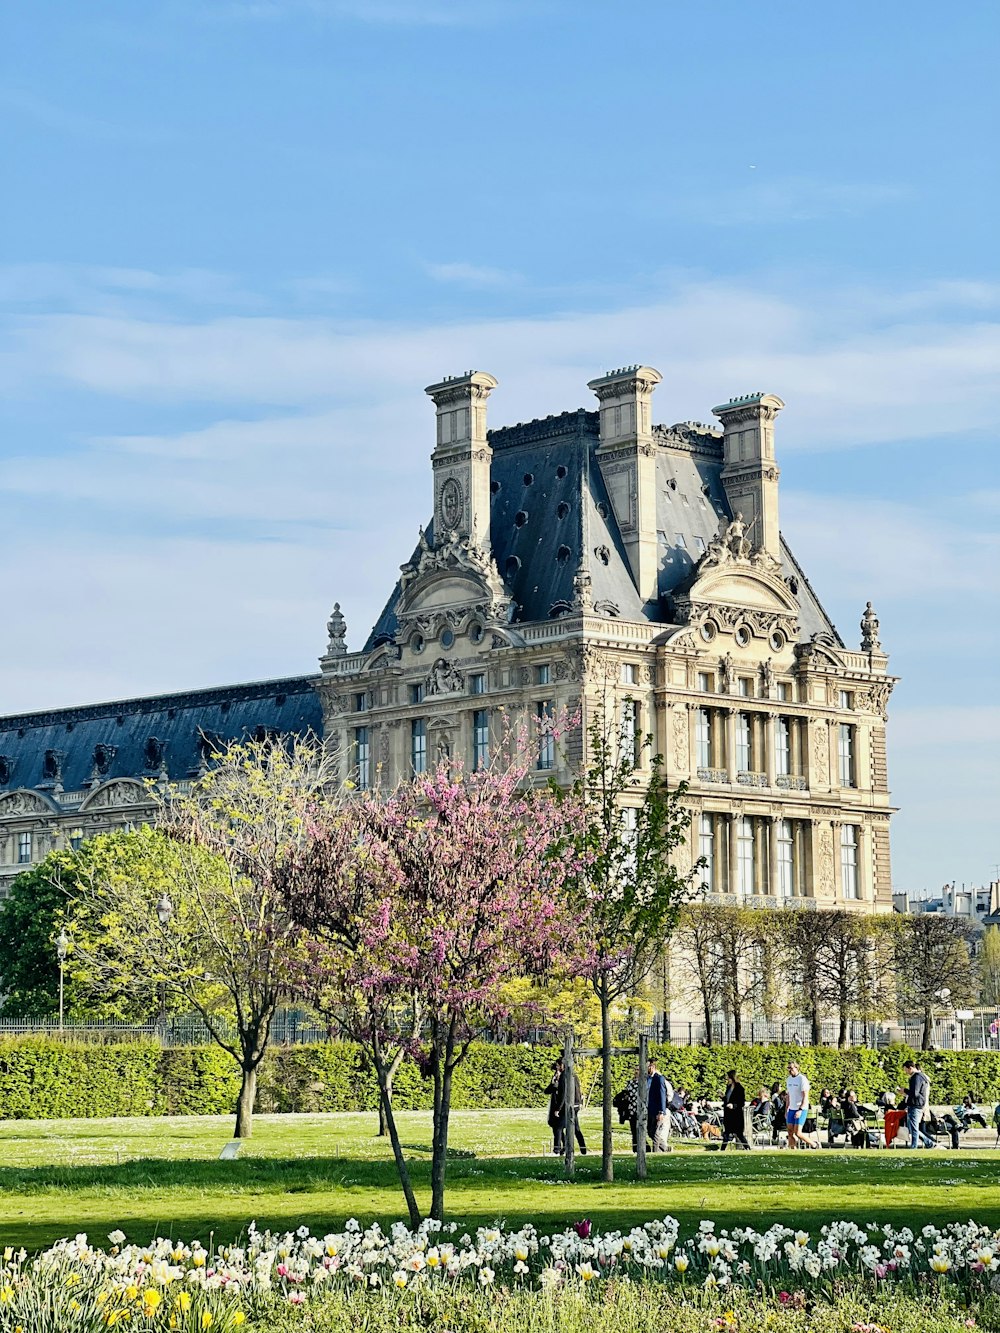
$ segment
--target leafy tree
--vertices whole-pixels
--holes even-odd
[[[312,978],[312,1003],[331,1014],[344,1032],[363,1045],[374,1065],[397,1168],[411,1222],[417,1225],[420,1213],[397,1130],[388,1083],[391,1060],[402,1043],[423,1061],[433,1080],[432,1217],[443,1218],[452,1087],[455,1072],[480,1028],[517,1022],[510,987],[517,978],[545,979],[567,960],[576,945],[576,923],[562,906],[561,885],[573,868],[572,848],[567,846],[568,811],[547,791],[527,787],[532,763],[520,750],[512,763],[470,773],[443,765],[388,794],[363,792],[340,811],[317,806],[311,818],[308,838],[279,870],[278,879],[304,929],[302,975]]]
[[[902,915],[896,922],[895,951],[895,969],[899,987],[899,997],[904,1013],[919,1014],[922,1022],[921,1049],[929,1049],[933,1031],[934,1009],[962,1007],[974,1003],[978,990],[976,967],[969,950],[976,930],[964,919],[928,913]]]
[[[651,738],[634,736],[634,708],[627,706],[620,723],[609,706],[599,709],[588,729],[589,765],[564,799],[572,813],[578,871],[566,881],[572,914],[585,920],[590,956],[587,973],[601,1010],[603,1095],[602,1179],[613,1181],[612,1116],[612,1017],[615,1004],[639,991],[676,925],[679,912],[704,864],[701,860],[685,873],[675,865],[675,855],[684,845],[692,815],[683,805],[686,785],[670,791],[663,776],[661,756],[652,757],[645,772],[640,762],[651,748]]]
[[[979,969],[981,982],[980,999],[982,1004],[992,1006],[1000,1006],[1000,927],[989,926],[983,936],[978,957]]]
[[[160,811],[158,829],[147,834],[142,874],[124,854],[118,863],[95,865],[79,887],[72,914],[78,974],[94,994],[125,993],[147,1000],[159,990],[200,1014],[213,1040],[233,1057],[242,1072],[236,1111],[235,1137],[251,1137],[258,1068],[268,1046],[270,1022],[287,985],[287,960],[298,934],[276,874],[305,838],[304,811],[328,780],[329,771],[320,746],[298,739],[288,749],[276,742],[234,744],[215,755],[213,766],[186,796],[173,792]],[[154,886],[169,867],[169,909],[159,921]],[[92,934],[88,924],[97,921],[101,929]]]
[[[63,922],[67,898],[59,882],[69,880],[74,858],[72,853],[51,852],[39,865],[18,875],[12,882],[7,897],[0,906],[0,992],[3,996],[2,1012],[5,1018],[48,1018],[58,1011],[58,967],[55,950],[55,942]],[[75,990],[70,982],[66,988],[66,1012],[74,1016],[77,1009]]]
[[[166,839],[146,827],[132,832],[118,831],[89,838],[76,850],[65,849],[52,852],[40,864],[16,877],[7,900],[0,907],[0,987],[7,993],[3,1008],[6,1017],[48,1017],[58,1011],[58,971],[54,942],[64,924],[69,928],[70,944],[65,991],[66,1013],[72,1018],[105,1019],[145,1022],[156,1009],[159,997],[147,989],[140,991],[131,986],[109,984],[95,992],[86,986],[80,972],[78,950],[91,945],[105,933],[100,914],[89,910],[81,897],[81,889],[97,880],[129,888],[153,905],[163,893],[173,892],[182,875],[180,858]]]

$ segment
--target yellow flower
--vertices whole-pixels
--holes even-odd
[[[940,1274],[949,1271],[951,1263],[947,1256],[940,1254],[931,1255],[930,1262],[930,1266],[933,1271]]]
[[[237,1327],[242,1326],[245,1322],[245,1314],[241,1311],[236,1311],[232,1318],[232,1326]]]
[[[124,1291],[125,1298],[130,1301],[136,1301],[139,1297],[139,1290],[137,1286],[131,1283]]]
[[[15,1294],[13,1288],[7,1283],[0,1291],[0,1303],[7,1303],[13,1299]]]
[[[148,1288],[144,1291],[142,1299],[145,1309],[147,1313],[152,1314],[157,1308],[162,1300],[161,1294],[156,1290],[152,1288]]]
[[[110,1327],[120,1322],[130,1318],[130,1311],[126,1308],[122,1308],[109,1311],[105,1317],[105,1326]]]
[[[202,1315],[200,1325],[202,1329],[208,1329],[214,1321],[214,1317],[211,1311],[205,1310]]]
[[[191,1259],[193,1266],[198,1267],[204,1266],[206,1261],[206,1254],[202,1251],[193,1253]]]
[[[190,1308],[192,1301],[191,1295],[186,1291],[181,1291],[178,1295],[176,1304],[182,1313],[186,1313]]]
[[[682,1274],[689,1268],[689,1258],[684,1254],[678,1254],[675,1258],[674,1262],[676,1270]]]

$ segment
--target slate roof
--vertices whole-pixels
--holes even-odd
[[[197,775],[203,735],[217,742],[259,737],[274,733],[322,736],[322,713],[312,676],[288,678],[12,716],[0,717],[0,793],[24,787],[51,791],[57,783],[52,771],[58,767],[60,785],[67,791],[79,790],[95,779],[95,756],[105,768],[97,777],[98,783],[119,777],[155,777],[164,765],[171,779],[178,780]],[[57,760],[45,759],[50,752]]]
[[[669,597],[688,577],[719,527],[720,518],[733,518],[721,481],[723,458],[721,433],[696,423],[654,427],[657,444],[657,521],[660,561],[657,601],[641,602],[596,456],[599,439],[599,413],[581,409],[514,426],[491,430],[491,540],[496,565],[517,605],[514,624],[547,620],[560,603],[572,603],[574,577],[581,566],[589,573],[594,610],[611,609],[619,618],[670,624]],[[839,637],[784,540],[781,559],[785,576],[796,580],[803,640],[820,633]],[[369,637],[365,651],[392,637],[396,630],[397,584]]]

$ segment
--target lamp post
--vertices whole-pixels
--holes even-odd
[[[156,903],[155,911],[161,928],[165,933],[173,914],[173,903],[165,891]],[[158,985],[159,1012],[158,1021],[162,1028],[165,1024],[165,983],[161,981]]]
[[[70,944],[70,940],[63,926],[56,942],[56,952],[59,965],[59,1030],[61,1034],[64,1027],[64,970]]]

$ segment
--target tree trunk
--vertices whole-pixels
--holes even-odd
[[[810,1014],[811,1032],[811,1040],[814,1047],[820,1046],[821,1042],[821,1033],[819,1003],[817,996],[811,997],[811,1010]]]
[[[705,1045],[711,1047],[713,1044],[712,1019],[712,1010],[707,986],[702,986],[702,997],[705,1028]]]
[[[600,992],[602,1039],[602,1181],[609,1183],[614,1181],[612,1107],[613,1092],[612,1085],[612,1041],[610,1003],[606,987],[602,987]]]
[[[388,1132],[385,1111],[383,1103],[381,1086],[380,1089],[378,1112],[378,1124],[377,1137],[386,1137]],[[391,1106],[392,1092],[392,1087],[391,1080],[387,1080],[386,1087],[386,1099]]]
[[[850,1045],[849,1036],[849,1025],[850,1021],[846,1006],[841,1008],[839,1017],[838,1048],[842,1050],[846,1049]]]
[[[416,1229],[422,1220],[413,1189],[407,1165],[399,1138],[391,1101],[391,1085],[388,1078],[389,1067],[384,1066],[377,1043],[373,1053],[380,1094],[380,1121],[384,1118],[389,1134],[398,1176],[408,1211],[411,1228]]]
[[[921,1050],[925,1051],[930,1049],[933,1030],[933,1012],[932,1008],[928,1007],[924,1011]]]
[[[235,1139],[246,1139],[252,1136],[253,1113],[255,1104],[257,1077],[257,1064],[242,1067],[242,1081],[236,1107],[236,1122],[234,1134]]]
[[[444,1221],[444,1204],[450,1107],[452,1088],[454,1044],[454,1025],[449,1030],[443,1061],[438,1051],[435,1055],[435,1098],[432,1149],[432,1196],[430,1216],[439,1221]]]

